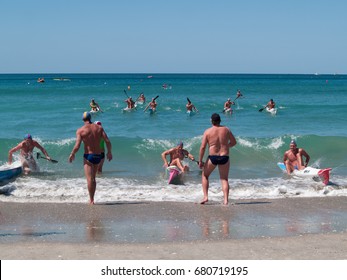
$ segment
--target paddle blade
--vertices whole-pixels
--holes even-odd
[[[36,158],[39,159],[41,155],[39,154],[41,153],[37,153]]]
[[[190,100],[187,96],[187,100],[190,104],[192,102]]]
[[[53,159],[49,160],[53,163],[58,163],[58,161]]]
[[[155,100],[160,96],[158,95],[153,99]]]
[[[258,110],[260,111],[258,112],[262,112],[264,109],[264,108],[262,108]]]

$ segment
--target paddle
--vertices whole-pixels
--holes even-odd
[[[266,107],[259,109],[259,112],[261,112],[268,106],[264,106]]]
[[[125,95],[129,98],[129,97],[125,89],[124,90]]]
[[[159,96],[158,94],[146,107],[144,110],[145,113],[148,108],[151,102],[156,100]]]
[[[58,161],[53,159],[49,159],[43,156],[39,153],[37,153],[37,159],[41,158],[44,159],[45,159],[52,162],[53,163],[58,163]]]
[[[136,103],[140,97],[142,96],[140,95],[144,93],[142,91],[135,101]]]

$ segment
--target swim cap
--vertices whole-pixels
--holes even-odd
[[[82,116],[83,121],[85,121],[89,120],[90,121],[91,120],[91,116],[90,112],[84,112],[83,114],[83,118]]]
[[[211,119],[213,123],[220,123],[221,121],[220,115],[216,113],[214,113],[213,115],[212,113]]]
[[[294,144],[296,146],[297,145],[295,140],[293,138],[290,143],[290,144]]]
[[[26,134],[24,137],[24,139],[32,139],[32,138],[31,134]]]
[[[101,126],[103,124],[99,121],[96,121],[93,123]]]

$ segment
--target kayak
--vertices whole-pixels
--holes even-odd
[[[169,178],[168,179],[168,184],[182,185],[183,183],[183,174],[181,170],[176,166],[168,166],[166,170],[168,174]]]
[[[21,174],[23,170],[22,168],[22,164],[20,162],[16,162],[10,165],[4,165],[0,167],[0,184],[4,184],[15,178]]]
[[[93,108],[91,111],[90,109],[90,114],[95,115],[99,113],[100,111],[99,107],[98,109],[97,107],[94,111]]]
[[[137,106],[138,105],[143,105],[144,103],[144,101],[143,100],[139,100],[135,102]]]
[[[323,182],[326,186],[329,182],[330,174],[330,170],[331,172],[332,168],[320,169],[314,168],[309,166],[304,169],[300,170],[295,169],[292,174],[294,176],[305,178],[310,178],[314,179],[318,178],[323,181]],[[279,162],[278,164],[277,162],[278,167],[284,172],[286,172],[286,168],[284,163],[283,162]]]
[[[136,109],[137,105],[136,105],[132,108],[130,108],[126,107],[121,110],[124,112],[133,112],[134,111],[138,109]]]
[[[224,108],[223,112],[226,114],[232,114],[233,113],[232,108]]]
[[[277,108],[273,108],[269,109],[271,108],[266,108],[266,111],[271,114],[274,115],[278,114],[277,113]]]

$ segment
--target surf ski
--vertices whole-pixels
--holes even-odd
[[[307,166],[305,169],[299,170],[295,169],[292,173],[291,175],[304,178],[310,178],[314,179],[318,178],[323,181],[323,182],[326,186],[329,182],[330,176],[330,170],[331,172],[332,168],[319,169]],[[282,162],[278,162],[277,165],[283,172],[287,172],[285,164]]]

